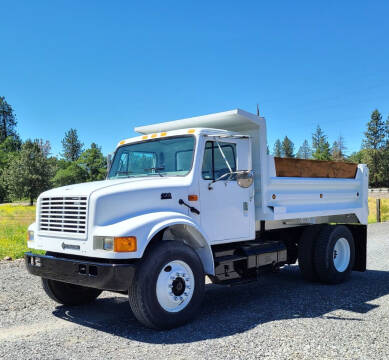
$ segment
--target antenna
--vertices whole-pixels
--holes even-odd
[[[259,110],[259,106],[257,103],[257,115],[259,118],[260,114]]]

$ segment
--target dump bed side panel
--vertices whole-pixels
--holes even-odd
[[[255,219],[259,220],[311,219],[316,217],[338,215],[354,214],[361,224],[367,224],[368,208],[367,202],[368,192],[368,169],[366,165],[344,164],[325,164],[321,162],[309,161],[315,163],[314,169],[293,169],[292,162],[297,168],[299,161],[287,161],[288,166],[279,167],[277,174],[276,163],[280,164],[283,160],[275,162],[273,157],[269,156],[268,179],[266,186],[266,191],[262,194],[265,206],[271,211],[270,216]],[[322,169],[315,164],[321,164]],[[355,177],[351,176],[355,170]],[[302,177],[308,175],[311,177]]]

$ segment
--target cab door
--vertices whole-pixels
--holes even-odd
[[[212,183],[212,181],[225,174],[239,170],[251,170],[251,148],[249,139],[215,139],[205,141],[200,179],[200,188],[201,210],[200,214],[202,227],[212,243],[218,243],[226,241],[236,241],[252,239],[255,237],[255,228],[254,183],[248,188],[243,188],[239,186],[236,180],[236,176],[231,177],[227,176],[222,180]]]

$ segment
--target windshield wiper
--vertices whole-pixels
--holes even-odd
[[[157,174],[161,177],[165,176],[159,171],[166,169],[164,168],[166,167],[153,167],[151,168],[147,168],[143,170],[146,171],[156,171],[156,175]],[[154,175],[152,172],[151,174],[147,174],[150,175]]]
[[[116,176],[121,175],[128,175],[130,176],[125,176],[128,177],[133,177],[130,175],[128,174],[134,173],[130,171],[117,171],[116,174]]]

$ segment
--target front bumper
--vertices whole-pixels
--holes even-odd
[[[66,258],[49,255],[38,255],[27,252],[24,257],[27,269],[29,273],[48,279],[105,290],[116,291],[128,291],[128,288],[134,276],[136,268],[136,264],[120,263],[113,263],[97,262],[86,259],[78,259]]]

